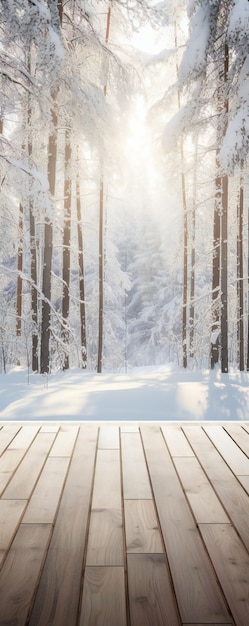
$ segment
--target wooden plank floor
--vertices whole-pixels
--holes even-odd
[[[56,423],[0,422],[0,626],[195,626],[249,626],[249,423],[192,423],[103,423],[71,422]]]

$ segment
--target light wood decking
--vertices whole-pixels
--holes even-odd
[[[31,626],[199,626],[210,625],[249,626],[249,423],[181,423],[105,424],[87,423],[11,423],[0,423],[0,625]]]

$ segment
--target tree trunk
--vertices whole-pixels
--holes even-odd
[[[23,206],[20,201],[19,208],[19,216],[18,239],[18,250],[17,267],[18,271],[17,282],[16,310],[16,335],[21,337],[21,329],[22,323],[21,325],[22,311],[22,278],[21,274],[23,269]]]
[[[227,279],[228,273],[227,263],[228,255],[228,249],[227,240],[228,232],[227,228],[228,210],[228,176],[222,176],[222,202],[221,225],[221,369],[222,373],[228,373],[228,283]]]
[[[69,339],[69,312],[70,300],[69,296],[70,284],[70,251],[71,229],[71,175],[69,171],[71,164],[71,133],[67,128],[65,135],[65,158],[64,197],[64,216],[63,239],[63,284],[62,307],[63,329],[63,338],[65,346],[65,351],[63,367],[64,371],[69,368],[69,353],[68,349]]]
[[[103,165],[103,161],[102,159],[101,168],[100,193],[99,194],[99,305],[98,328],[98,345],[97,368],[98,373],[102,373],[103,351],[103,343],[104,321],[104,188]],[[106,26],[105,43],[107,44],[109,39],[111,12],[111,6],[109,5],[108,9]],[[104,94],[106,97],[107,91],[107,80],[105,80],[104,89]]]
[[[53,229],[52,222],[50,216],[46,216],[44,228],[44,251],[43,266],[42,289],[43,293],[42,308],[41,335],[41,352],[40,369],[41,373],[49,373],[50,369],[49,347],[50,339],[50,317],[51,295],[51,281],[52,259]],[[48,148],[48,173],[49,189],[52,200],[53,200],[55,193],[56,160],[57,152],[57,113],[55,107],[52,111],[52,127],[53,129],[49,137]]]
[[[218,173],[216,177],[216,191],[214,212],[213,231],[213,244],[212,267],[212,321],[211,344],[210,354],[211,368],[212,370],[219,361],[220,328],[220,263],[221,243],[220,239],[221,235],[220,216],[221,208],[220,210],[221,198],[221,179]],[[216,163],[216,167],[219,168],[218,157],[217,153]]]
[[[227,239],[228,235],[228,176],[223,174],[221,189],[222,193],[221,230],[221,369],[222,373],[228,373],[228,269],[227,265],[228,253],[228,243]],[[227,43],[225,46],[224,73],[224,86],[226,85],[228,72],[229,54]],[[228,111],[228,100],[225,96],[224,107],[224,112],[227,117]],[[224,135],[227,122],[226,118],[223,125],[223,135]]]
[[[41,373],[49,373],[50,369],[50,353],[49,349],[50,339],[51,291],[52,252],[53,242],[53,227],[51,218],[48,214],[45,219],[44,232],[44,251],[43,266],[42,289],[43,293],[42,306],[41,337],[41,346],[40,369]],[[57,86],[52,93],[53,105],[51,111],[51,119],[52,129],[49,136],[48,147],[48,179],[50,196],[52,203],[55,195],[56,164],[57,156],[57,125],[58,121],[57,112],[57,105],[56,101],[58,89]],[[63,7],[62,0],[53,1],[49,0],[49,6],[50,10],[53,15],[56,28],[60,29],[63,17]]]
[[[181,176],[182,196],[183,207],[184,227],[183,252],[183,303],[182,326],[182,334],[183,356],[183,367],[187,369],[187,306],[188,268],[188,228],[187,209],[186,198],[185,175],[183,169],[184,156],[183,151],[183,145],[181,145],[181,162],[182,172]]]
[[[104,190],[103,179],[100,183],[99,208],[99,311],[98,334],[98,348],[97,373],[102,373],[103,344],[103,312],[104,290],[104,253],[103,230],[103,220],[104,198]]]
[[[182,196],[183,218],[183,290],[182,313],[182,339],[183,361],[183,367],[187,369],[187,312],[188,290],[188,224],[187,211],[186,190],[184,166],[184,150],[183,139],[181,136],[180,141],[180,150],[181,172],[181,190]],[[177,98],[178,111],[180,111],[181,107],[181,102],[180,91],[178,87]],[[177,26],[175,21],[174,25],[175,35],[175,48],[177,49],[178,45],[177,34]],[[178,61],[176,61],[176,69],[177,81],[178,79],[178,72],[179,70]]]
[[[87,354],[86,331],[86,318],[85,295],[85,288],[84,265],[83,233],[82,224],[81,206],[80,187],[79,164],[78,160],[78,167],[76,179],[76,196],[77,218],[78,249],[79,277],[80,310],[80,318],[81,340],[81,362],[84,369],[87,367]]]
[[[238,203],[237,210],[238,236],[237,234],[237,286],[238,308],[237,333],[238,343],[238,347],[239,367],[240,371],[244,371],[244,292],[243,269],[243,222],[244,200],[244,192],[242,174],[240,180],[240,186]]]
[[[193,358],[194,356],[194,332],[195,310],[195,266],[196,257],[195,252],[195,241],[196,219],[196,209],[197,187],[197,175],[198,143],[198,135],[195,140],[195,156],[194,165],[193,188],[193,198],[192,221],[191,244],[191,261],[190,284],[190,315],[189,313],[190,321],[189,346],[190,350],[190,357]]]
[[[248,207],[247,216],[247,220],[248,224],[247,231],[247,360],[246,367],[248,373],[249,371],[249,209]]]
[[[216,165],[217,174],[216,179],[216,196],[214,214],[213,258],[212,297],[212,313],[213,317],[212,324],[211,347],[210,355],[211,357],[211,368],[213,369],[219,358],[219,351],[220,349],[221,367],[222,373],[228,373],[228,270],[227,266],[228,252],[228,244],[227,240],[228,234],[228,176],[221,173],[219,156],[220,148],[225,132],[227,124],[228,104],[228,100],[226,94],[224,96],[227,80],[229,56],[229,52],[227,44],[224,45],[224,61],[223,68],[219,76],[218,103],[218,117]]]
[[[32,327],[32,372],[38,372],[38,308],[37,285],[37,263],[36,240],[36,233],[34,212],[33,199],[32,194],[29,192],[29,218],[30,240],[31,270],[31,305]],[[28,120],[27,118],[28,126],[28,157],[30,162],[30,166],[32,166],[31,162],[33,149],[32,140],[32,112],[30,99],[30,95],[28,95]],[[28,63],[28,67],[31,75],[31,58],[29,50]]]

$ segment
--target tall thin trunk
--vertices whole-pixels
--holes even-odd
[[[238,229],[237,240],[237,286],[238,308],[237,332],[238,344],[239,367],[240,371],[244,371],[244,297],[243,264],[243,223],[244,201],[244,191],[242,173],[240,179],[240,185],[238,202],[237,209],[237,225]]]
[[[221,189],[222,193],[221,230],[221,369],[222,373],[228,373],[228,268],[227,264],[228,258],[228,240],[227,242],[228,234],[228,175],[222,175],[222,184]],[[224,86],[226,86],[227,81],[229,58],[229,52],[227,44],[225,44],[224,76]],[[224,112],[227,117],[228,111],[228,100],[225,95],[224,108]],[[223,134],[224,134],[227,121],[225,118]]]
[[[103,351],[103,343],[104,321],[104,187],[103,164],[103,156],[102,154],[101,173],[99,200],[99,305],[98,328],[98,345],[97,368],[98,373],[102,373]],[[105,43],[108,44],[110,30],[111,10],[111,6],[109,5],[108,9],[106,26]],[[107,79],[104,85],[104,94],[106,97],[107,91]]]
[[[80,308],[80,318],[81,340],[81,362],[84,369],[87,367],[87,353],[86,330],[86,317],[85,294],[85,287],[84,264],[84,255],[83,236],[82,223],[81,206],[80,185],[79,164],[78,160],[78,168],[76,178],[76,197],[77,219],[78,248],[79,279]]]
[[[33,202],[34,204],[34,199],[31,193],[29,195],[29,219],[30,241],[31,269],[31,300],[32,332],[32,372],[38,372],[38,308],[37,285],[37,262],[36,239],[36,229]],[[28,157],[31,162],[33,149],[32,140],[32,111],[30,99],[30,95],[28,95],[28,114],[27,118],[28,126]],[[31,63],[30,50],[29,52],[28,61],[29,70],[31,74]]]
[[[211,368],[212,370],[219,361],[220,325],[220,264],[221,242],[220,240],[221,236],[220,215],[221,211],[220,207],[221,201],[221,179],[218,171],[216,178],[216,190],[213,223],[213,245],[212,268],[212,326],[211,341],[210,356]],[[219,169],[218,153],[217,151],[216,160],[216,168]]]
[[[188,293],[188,221],[187,212],[186,189],[184,166],[184,148],[183,139],[181,136],[180,141],[180,151],[181,173],[181,190],[182,196],[183,218],[183,289],[182,312],[182,339],[183,361],[183,367],[187,369],[187,315]],[[178,110],[181,110],[181,100],[180,91],[178,88],[177,98]],[[178,45],[177,34],[177,26],[175,21],[174,27],[175,31],[175,48],[177,49]],[[178,61],[176,61],[176,70],[177,80],[179,70]]]
[[[193,197],[192,220],[191,245],[191,261],[190,284],[190,311],[189,315],[190,319],[190,328],[189,339],[190,357],[193,358],[194,356],[194,332],[195,310],[195,263],[196,259],[195,248],[195,242],[196,220],[196,209],[197,187],[197,170],[198,162],[197,164],[198,154],[198,135],[195,140],[195,154],[194,165],[193,188]]]
[[[71,133],[67,128],[65,135],[65,160],[64,164],[65,166],[64,189],[64,215],[63,238],[63,284],[62,307],[63,329],[63,336],[65,347],[65,351],[63,367],[64,371],[69,368],[69,355],[68,351],[69,333],[69,312],[70,300],[69,296],[70,284],[70,252],[71,230],[71,175],[69,170],[71,163]]]
[[[44,251],[43,266],[42,289],[43,294],[42,307],[41,334],[41,352],[40,367],[41,373],[49,373],[50,369],[49,344],[50,342],[50,314],[51,292],[52,251],[53,239],[53,226],[50,216],[46,216],[44,227]],[[53,129],[49,137],[48,148],[48,178],[50,194],[53,200],[55,193],[56,161],[57,155],[57,119],[56,104],[52,112],[52,127]]]
[[[49,373],[50,369],[50,352],[49,348],[51,328],[50,327],[51,305],[51,282],[52,260],[53,236],[53,226],[51,217],[48,214],[45,219],[44,230],[44,246],[43,269],[42,284],[43,300],[42,298],[41,342],[40,369],[41,373]],[[58,121],[57,108],[57,104],[56,100],[58,91],[58,86],[56,86],[51,94],[53,103],[51,110],[51,130],[48,142],[48,179],[50,196],[53,203],[55,193],[56,168],[57,154],[57,127]],[[48,3],[58,29],[62,26],[63,8],[62,0],[53,1],[49,0]]]
[[[228,72],[229,52],[227,44],[224,45],[224,64],[219,76],[218,103],[218,112],[219,120],[217,129],[216,176],[216,193],[214,213],[213,254],[212,297],[212,327],[210,357],[212,370],[219,359],[219,351],[221,360],[221,369],[222,373],[228,373],[228,268],[227,264],[228,258],[228,176],[221,173],[220,161],[219,156],[221,143],[224,136],[227,124],[228,104],[228,98],[225,94]]]
[[[221,369],[222,373],[228,373],[228,268],[227,264],[228,258],[228,244],[227,240],[228,232],[227,222],[228,214],[228,176],[222,176],[222,203],[221,226]]]
[[[248,226],[247,229],[247,360],[246,365],[247,373],[249,370],[249,208],[248,206],[247,217]]]
[[[103,230],[103,224],[104,194],[104,190],[103,179],[100,183],[99,204],[99,309],[98,332],[98,348],[97,373],[102,373],[103,344],[103,317],[104,295],[104,253]]]
[[[183,355],[183,367],[187,369],[187,307],[188,285],[188,228],[187,209],[186,196],[185,175],[183,169],[184,156],[183,151],[183,144],[181,140],[181,163],[182,171],[181,176],[182,194],[184,225],[183,253],[183,302],[182,325],[182,333]]]
[[[20,201],[19,208],[19,215],[18,238],[18,248],[17,267],[18,271],[17,280],[17,284],[16,307],[16,335],[21,337],[21,329],[22,325],[21,321],[22,315],[22,278],[21,274],[23,269],[23,206]]]

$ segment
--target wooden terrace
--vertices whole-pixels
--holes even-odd
[[[114,423],[62,422],[0,422],[0,626],[208,626],[249,626],[249,422]]]

